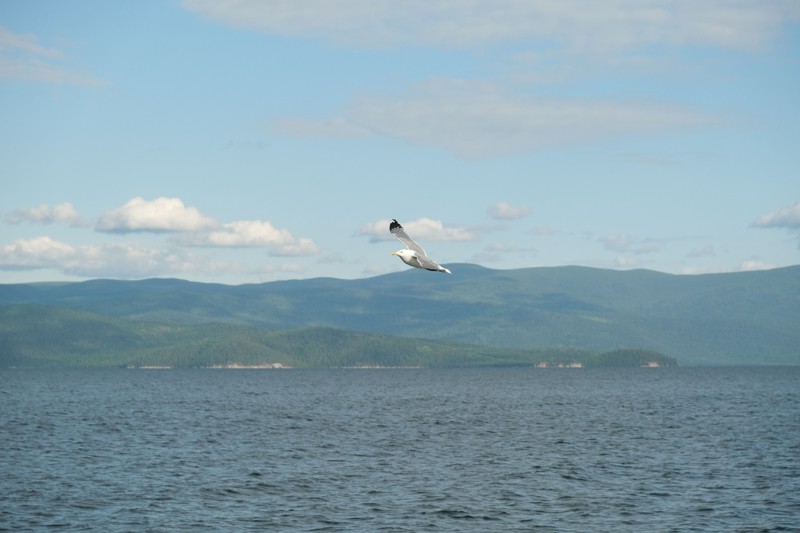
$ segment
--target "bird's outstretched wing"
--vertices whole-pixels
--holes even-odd
[[[403,227],[394,219],[393,219],[389,227],[389,231],[397,238],[406,245],[406,247],[427,258],[427,255],[422,247],[407,235]]]

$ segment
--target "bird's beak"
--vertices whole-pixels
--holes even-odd
[[[392,252],[391,255],[398,255],[397,252]]]

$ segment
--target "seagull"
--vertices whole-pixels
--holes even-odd
[[[408,236],[402,226],[393,218],[389,226],[389,232],[406,245],[407,248],[392,253],[391,255],[396,255],[405,263],[410,266],[423,269],[451,274],[450,270],[443,267],[428,257],[423,248]]]

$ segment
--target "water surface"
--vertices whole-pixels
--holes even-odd
[[[800,529],[800,368],[677,368],[673,369],[247,370],[0,370],[0,529],[18,531],[46,529],[120,531],[775,531]]]

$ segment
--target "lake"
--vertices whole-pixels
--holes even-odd
[[[113,532],[130,531],[503,531],[800,531],[800,367],[758,367],[754,368],[563,369],[496,368],[476,369],[220,370],[1,370],[0,378],[0,529],[18,531],[53,529]]]

